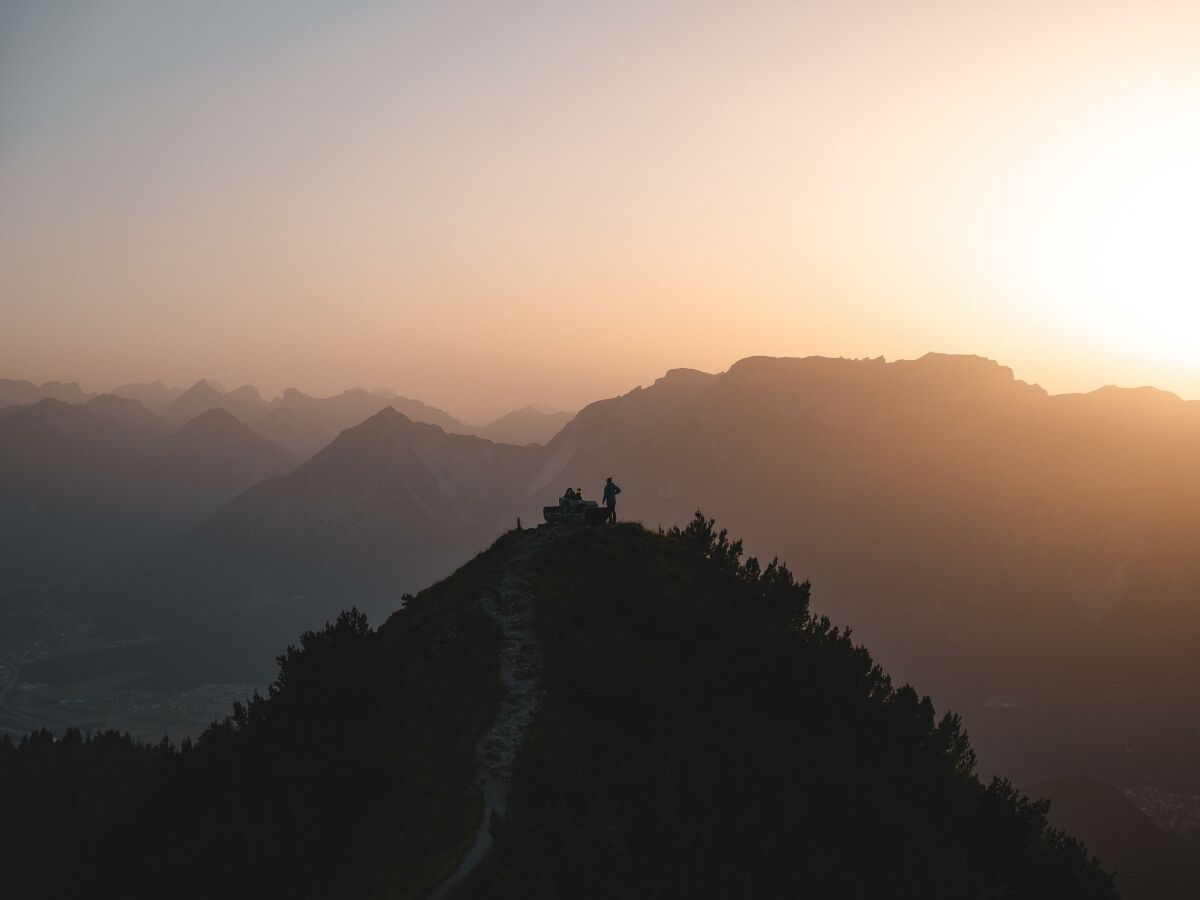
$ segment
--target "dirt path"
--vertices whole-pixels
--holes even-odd
[[[525,530],[508,558],[505,570],[495,589],[481,597],[481,606],[498,625],[502,634],[501,679],[506,693],[493,724],[476,745],[478,780],[484,799],[483,813],[472,844],[457,869],[428,896],[428,900],[440,900],[472,872],[492,846],[490,824],[493,813],[505,816],[514,760],[524,741],[542,698],[540,651],[532,629],[532,602],[526,575],[526,564],[545,537],[535,530]]]

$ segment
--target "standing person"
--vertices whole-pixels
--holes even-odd
[[[606,480],[603,490],[603,502],[607,509],[609,522],[616,523],[616,496],[622,491],[613,481],[610,475]]]

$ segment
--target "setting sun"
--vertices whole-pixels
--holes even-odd
[[[69,366],[91,385],[160,375],[183,384],[207,374],[231,382],[335,392],[353,383],[396,384],[480,421],[530,400],[569,409],[683,363],[716,370],[749,353],[914,356],[936,347],[1007,359],[1021,377],[1060,392],[1102,383],[1156,384],[1187,397],[1200,397],[1195,210],[1200,209],[1200,66],[1194,51],[1200,16],[1194,5],[1010,4],[986,7],[931,3],[737,9],[705,3],[688,15],[622,4],[563,17],[536,11],[462,18],[425,9],[315,10],[291,16],[283,33],[262,9],[231,5],[225,18],[192,6],[159,44],[135,39],[143,22],[134,3],[61,38],[79,46],[42,53],[35,38],[19,42],[21,15],[0,39],[0,289],[7,314],[0,354],[44,379]],[[618,331],[604,370],[571,367],[564,337],[601,334]],[[102,354],[87,340],[95,328],[111,328],[111,351]]]
[[[1114,76],[1103,90],[1070,96],[1036,106],[1038,120],[1005,159],[1012,181],[997,184],[998,219],[983,226],[1002,245],[1016,250],[993,262],[990,275],[1003,277],[1006,266],[1014,276],[1013,294],[1035,304],[1030,316],[1045,318],[1061,335],[1095,343],[1098,350],[1169,361],[1200,371],[1200,268],[1195,244],[1200,197],[1200,68],[1193,65],[1151,75]]]

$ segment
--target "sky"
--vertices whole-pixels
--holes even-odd
[[[386,387],[480,421],[529,402],[567,410],[625,391],[680,366],[720,371],[748,354],[915,357],[932,350],[987,355],[1054,392],[1149,384],[1200,400],[1200,3],[1067,2],[593,3],[171,2],[167,0],[0,1],[0,377],[76,381],[93,391],[132,381],[255,383],[269,396],[288,386],[323,395],[353,386]]]

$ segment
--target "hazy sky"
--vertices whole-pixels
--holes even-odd
[[[1200,3],[1090,2],[571,3],[80,2],[0,1],[0,377],[77,380],[90,390],[156,377],[180,386],[201,377],[326,394],[352,385],[387,386],[475,419],[530,401],[568,408],[625,390],[680,365],[719,371],[746,354],[916,357],[929,349],[990,355],[1054,391],[1149,383],[1200,399]]]

